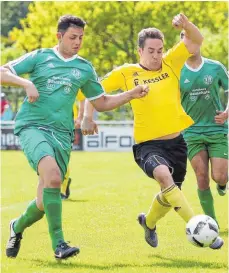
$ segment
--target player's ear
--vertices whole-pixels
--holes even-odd
[[[138,46],[138,50],[137,50],[140,57],[142,55],[143,49],[139,47]]]
[[[59,42],[60,41],[62,40],[62,33],[61,32],[57,32],[56,36]]]

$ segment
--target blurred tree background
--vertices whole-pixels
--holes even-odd
[[[205,57],[218,60],[228,67],[228,2],[205,1],[193,2],[126,2],[122,1],[96,2],[48,2],[1,2],[1,16],[2,36],[1,61],[3,64],[37,48],[48,47],[53,47],[56,43],[56,27],[58,19],[61,15],[68,14],[72,14],[83,18],[87,23],[83,47],[79,54],[93,63],[99,76],[102,76],[117,66],[127,63],[135,63],[138,61],[136,41],[138,32],[143,28],[150,27],[155,27],[160,29],[165,35],[165,49],[168,49],[179,40],[179,32],[171,27],[171,21],[174,15],[183,12],[193,22],[200,28],[205,37],[204,43],[202,47],[202,53]],[[128,104],[110,113],[101,114],[99,118],[106,119],[128,119],[133,117]],[[17,110],[22,93],[18,92],[11,96],[14,102],[14,109]]]

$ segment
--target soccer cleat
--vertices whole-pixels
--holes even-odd
[[[80,253],[80,249],[76,247],[71,247],[65,242],[60,242],[57,246],[57,247],[54,254],[55,258],[59,260],[64,259],[66,259],[70,257],[75,256]]]
[[[227,184],[223,186],[220,186],[218,183],[216,187],[218,192],[220,196],[222,196],[226,195],[227,189]]]
[[[10,226],[10,237],[7,244],[6,249],[6,256],[12,258],[16,258],[20,249],[21,241],[22,237],[22,233],[15,233],[14,229],[13,231],[13,226],[16,220],[16,219],[12,220],[11,219]]]
[[[145,234],[145,239],[148,244],[153,247],[157,247],[158,245],[158,239],[156,231],[156,225],[154,229],[151,229],[147,227],[146,222],[146,217],[144,213],[141,213],[138,217],[138,221],[140,225],[144,228]]]
[[[219,249],[223,246],[224,242],[222,238],[218,236],[214,242],[209,246],[211,249]]]
[[[70,190],[71,178],[69,178],[67,184],[66,190],[65,193],[61,193],[61,198],[62,200],[67,199],[69,198],[70,194]]]

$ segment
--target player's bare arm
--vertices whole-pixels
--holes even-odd
[[[93,100],[89,102],[86,100],[85,104],[85,108],[84,117],[81,123],[81,129],[83,134],[86,135],[93,135],[94,133],[98,133],[98,130],[97,125],[92,119],[93,111],[94,107],[97,111],[107,111],[112,110],[128,102],[133,99],[141,98],[147,95],[150,88],[146,85],[139,85],[133,89],[128,91],[127,92],[115,95],[106,95],[99,98],[95,100]]]
[[[10,70],[7,65],[5,66],[0,67],[1,75],[1,84],[3,84],[23,87],[28,97],[28,101],[31,103],[35,102],[38,99],[39,95],[39,94],[36,88],[32,82],[28,80],[13,74]]]
[[[173,18],[172,23],[173,27],[179,30],[184,30],[184,43],[190,53],[194,53],[198,51],[199,50],[204,38],[198,28],[191,22],[188,19],[184,14],[180,13]]]
[[[149,86],[145,85],[140,85],[128,91],[120,94],[114,95],[105,95],[97,99],[91,101],[92,104],[96,110],[100,112],[109,111],[114,109],[126,103],[127,103],[133,99],[136,99],[141,98],[147,95],[149,91]]]

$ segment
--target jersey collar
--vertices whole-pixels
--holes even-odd
[[[186,68],[194,72],[196,72],[200,71],[204,64],[204,59],[201,55],[201,59],[202,61],[199,67],[194,69],[195,68],[190,67],[186,62],[185,64]]]
[[[57,45],[53,47],[53,50],[57,57],[61,59],[62,61],[67,62],[71,61],[77,58],[78,56],[79,55],[75,55],[70,58],[65,58],[61,55],[57,49]]]

